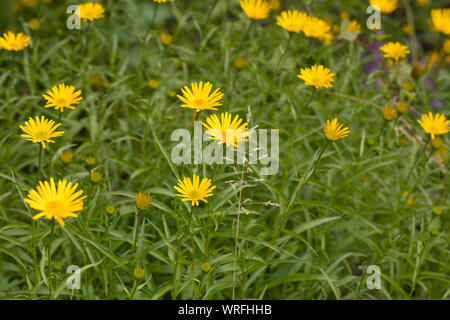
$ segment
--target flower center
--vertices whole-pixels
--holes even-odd
[[[60,214],[63,209],[63,203],[59,200],[49,200],[45,205],[45,209],[50,213],[54,215],[60,215]]]
[[[47,138],[47,132],[45,131],[39,131],[34,134],[36,140],[46,140]]]
[[[205,99],[201,98],[195,98],[193,102],[193,105],[196,107],[203,107],[206,103]]]
[[[55,100],[56,104],[59,105],[67,105],[67,100],[64,98],[59,98]]]
[[[199,194],[198,190],[191,190],[193,191],[189,191],[188,194],[189,198],[194,200],[198,200],[200,197],[200,192]]]

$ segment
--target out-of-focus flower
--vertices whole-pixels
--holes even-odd
[[[40,25],[40,20],[36,18],[32,18],[29,22],[29,27],[31,30],[36,31],[40,29],[41,23]]]
[[[0,37],[0,49],[4,49],[10,51],[20,51],[29,46],[29,42],[30,38],[26,36],[26,35],[22,33],[18,33],[16,34],[11,31],[6,32],[8,33],[4,33],[2,37]]]
[[[444,145],[444,142],[442,138],[438,136],[433,139],[432,139],[431,143],[434,149],[435,148],[437,149],[440,148]]]
[[[96,161],[95,157],[89,156],[85,158],[85,163],[89,165],[93,165],[97,162]]]
[[[150,206],[152,199],[152,195],[151,197],[150,193],[144,193],[140,192],[137,194],[135,194],[135,198],[136,206],[141,210],[145,210]]]
[[[341,12],[340,10],[339,16],[341,20],[346,20],[350,19],[350,15],[347,11],[343,10]]]
[[[172,35],[166,33],[162,33],[160,36],[161,43],[165,45],[169,45],[172,41],[173,38]]]
[[[267,18],[269,14],[271,9],[271,3],[264,0],[240,0],[240,5],[243,11],[244,11],[248,18],[258,20]]]
[[[95,183],[96,183],[100,182],[102,178],[102,174],[99,172],[95,171],[91,171],[90,174],[90,180]]]
[[[64,151],[61,155],[60,157],[62,162],[67,163],[68,163],[72,160],[73,156],[73,153],[69,151]]]
[[[113,205],[108,205],[105,209],[108,214],[113,214],[116,210],[115,206]]]
[[[280,15],[277,18],[277,24],[286,30],[290,32],[299,33],[303,31],[309,18],[307,14],[303,12],[296,10],[288,10],[286,11],[282,11]]]
[[[431,11],[431,24],[433,28],[437,31],[441,32],[448,35],[450,34],[450,9],[446,8],[447,9],[435,9]]]
[[[406,24],[402,26],[402,32],[407,35],[411,34],[412,30],[412,29],[411,25],[407,24]]]
[[[396,10],[398,7],[398,1],[396,0],[370,0],[370,5],[379,7],[381,12],[384,13],[389,14]]]
[[[104,8],[101,4],[92,2],[87,2],[89,3],[79,4],[78,7],[80,11],[80,18],[84,21],[94,21],[94,20],[103,18],[105,9]]]
[[[140,267],[134,268],[133,274],[134,272],[134,277],[137,279],[143,279],[145,276],[145,270],[143,268]]]
[[[396,110],[401,113],[405,113],[406,112],[408,108],[408,104],[406,102],[402,101],[401,101],[396,104]]]
[[[395,119],[397,117],[397,113],[396,109],[393,108],[387,105],[382,109],[382,111],[383,117],[388,121]]]
[[[426,133],[430,134],[432,139],[434,139],[436,135],[440,135],[448,133],[450,130],[450,120],[446,119],[445,115],[437,113],[435,116],[430,112],[427,114],[423,114],[419,120],[417,120],[422,127]]]
[[[210,263],[206,261],[207,262],[203,262],[201,266],[201,268],[204,272],[208,272],[210,271],[212,267]]]
[[[159,87],[159,81],[155,79],[150,79],[148,82],[148,86],[153,89],[155,89]]]
[[[239,57],[235,59],[234,64],[238,69],[243,69],[246,65],[246,59],[242,57]]]
[[[410,53],[408,47],[398,42],[392,43],[394,42],[390,42],[380,47],[380,49],[384,54],[384,58],[389,58],[394,59],[397,63],[399,59],[406,57],[406,55]]]

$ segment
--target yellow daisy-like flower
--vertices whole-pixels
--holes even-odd
[[[450,34],[450,8],[445,8],[447,9],[437,9],[431,10],[431,23],[433,28],[438,31],[448,35]]]
[[[251,134],[249,133],[247,126],[249,124],[245,123],[241,124],[243,120],[242,118],[241,120],[237,114],[232,121],[232,115],[227,112],[222,114],[220,119],[215,113],[206,119],[206,123],[202,123],[207,134],[211,136],[211,140],[216,140],[220,144],[226,143],[227,146],[233,146],[237,147],[237,142],[248,141],[247,137]]]
[[[37,117],[35,121],[31,116],[28,121],[26,121],[24,126],[20,125],[20,127],[26,134],[20,135],[25,139],[34,143],[41,143],[43,148],[45,148],[45,143],[55,143],[50,139],[60,136],[65,132],[61,131],[54,132],[61,125],[60,123],[55,125],[55,121],[46,119],[43,115],[41,118]]]
[[[296,77],[305,81],[305,85],[309,86],[313,86],[317,89],[321,87],[325,87],[327,88],[332,87],[333,77],[336,75],[333,73],[329,73],[332,71],[322,65],[314,65],[310,68],[301,69],[300,74]]]
[[[392,43],[394,42],[390,42],[380,47],[380,49],[384,54],[384,58],[391,58],[395,60],[396,62],[401,58],[407,57],[405,56],[410,53],[408,47],[398,42]]]
[[[305,23],[304,29],[303,31],[305,35],[305,36],[310,37],[317,38],[321,38],[330,31],[331,28],[329,24],[324,20],[320,19],[316,17],[308,17],[307,21]]]
[[[64,151],[61,155],[60,157],[62,162],[63,161],[64,163],[68,163],[72,160],[73,156],[73,153],[69,151]]]
[[[420,120],[417,120],[422,127],[426,133],[430,134],[432,139],[434,139],[436,135],[440,135],[448,133],[450,130],[450,120],[446,119],[445,115],[437,113],[434,117],[430,111],[427,116],[426,114],[421,116]]]
[[[352,20],[351,23],[350,21],[347,27],[347,31],[352,32],[360,32],[361,30],[361,26],[356,20]]]
[[[398,1],[396,0],[370,0],[370,5],[379,7],[381,12],[384,13],[389,14],[396,10],[398,7]]]
[[[212,87],[211,83],[207,82],[203,85],[202,80],[199,84],[195,83],[191,84],[192,91],[186,86],[181,90],[183,95],[176,95],[180,100],[185,103],[180,107],[184,107],[194,109],[198,112],[204,110],[217,110],[216,106],[221,106],[222,102],[221,100],[224,94],[220,92],[220,88],[218,88],[213,92],[211,94]]]
[[[134,268],[133,274],[134,272],[134,277],[137,279],[141,279],[145,277],[145,270],[142,268],[140,267],[136,267],[138,268]]]
[[[385,106],[382,110],[383,117],[388,121],[395,119],[397,116],[397,110],[387,105],[385,105]]]
[[[43,96],[47,101],[45,108],[53,107],[57,110],[59,109],[62,113],[64,110],[64,108],[75,109],[74,104],[79,104],[79,101],[83,99],[81,95],[81,90],[75,91],[74,86],[67,86],[63,83],[56,86],[49,90]]]
[[[271,4],[268,2],[264,0],[240,0],[240,5],[243,11],[244,11],[248,18],[258,20],[267,18],[270,12],[271,8]]]
[[[287,11],[283,11],[277,18],[277,24],[286,30],[290,32],[299,33],[304,30],[305,25],[309,18],[309,17],[306,13],[295,10],[289,10]]]
[[[212,192],[217,186],[211,186],[211,179],[207,178],[203,178],[201,182],[199,177],[194,173],[192,181],[189,177],[183,177],[183,181],[178,179],[178,185],[173,188],[180,193],[176,195],[182,198],[181,201],[191,201],[192,206],[198,206],[200,201],[207,203],[206,197],[209,197],[213,195]]]
[[[148,208],[150,206],[153,196],[150,195],[150,193],[144,193],[140,192],[137,194],[135,194],[135,199],[136,205],[139,209],[144,210]]]
[[[347,137],[350,132],[348,128],[347,127],[343,127],[343,124],[339,124],[337,118],[330,122],[330,120],[326,120],[328,121],[324,124],[324,131],[326,138],[332,141],[334,141]]]
[[[161,3],[172,2],[176,0],[153,0],[153,2]]]
[[[32,218],[35,220],[45,216],[48,219],[55,219],[63,228],[65,224],[63,219],[70,217],[78,218],[76,212],[81,211],[83,207],[85,196],[80,197],[83,192],[82,190],[76,191],[78,187],[78,183],[73,184],[64,180],[59,180],[57,188],[55,185],[54,179],[50,177],[50,184],[47,180],[43,183],[41,180],[35,191],[33,188],[29,192],[27,198],[23,200],[32,208],[41,211],[41,212]]]
[[[98,3],[97,3],[90,2],[78,5],[78,7],[80,11],[80,18],[84,20],[85,21],[93,21],[97,19],[103,18],[104,16],[105,9],[102,5]]]
[[[26,36],[26,35],[22,33],[18,33],[16,34],[10,31],[8,32],[3,34],[3,37],[0,37],[0,49],[4,49],[10,51],[20,51],[22,50],[26,47],[28,47],[30,38]]]

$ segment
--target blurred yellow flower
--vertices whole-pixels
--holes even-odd
[[[438,136],[434,138],[433,138],[431,142],[432,146],[437,149],[442,147],[444,144],[444,142],[442,138]]]
[[[203,262],[201,266],[201,268],[204,272],[208,272],[210,271],[212,267],[210,263],[208,262]]]
[[[339,16],[341,20],[348,20],[350,19],[350,15],[347,11],[343,10],[341,12],[340,10]]]
[[[233,146],[237,147],[237,142],[248,141],[248,137],[250,134],[247,127],[248,124],[245,122],[241,124],[243,120],[237,114],[232,121],[232,115],[227,112],[221,114],[221,119],[215,113],[206,119],[206,123],[204,122],[202,123],[206,133],[210,136],[211,140],[216,140],[220,144],[226,143],[227,146]]]
[[[450,39],[448,39],[444,41],[443,48],[445,53],[449,55],[450,55]]]
[[[85,160],[86,164],[90,165],[94,165],[96,162],[96,161],[95,157],[89,156],[85,158]]]
[[[414,204],[414,200],[413,197],[411,197],[407,199],[405,203],[407,206],[412,206]]]
[[[29,46],[29,42],[30,38],[26,36],[26,35],[22,33],[18,33],[16,34],[10,31],[6,32],[8,33],[4,33],[2,37],[0,37],[0,49],[4,49],[10,51],[20,51]]]
[[[64,111],[64,108],[75,109],[74,104],[79,104],[79,101],[83,99],[81,95],[81,89],[75,92],[75,88],[71,85],[67,86],[63,83],[56,86],[52,87],[52,89],[47,91],[43,96],[47,101],[45,108],[53,107],[57,110]]]
[[[361,30],[361,26],[356,20],[352,20],[348,25],[347,27],[347,31],[352,32],[360,32]]]
[[[398,7],[398,1],[396,0],[370,0],[370,5],[379,7],[380,11],[383,13],[389,14],[396,10]]]
[[[396,109],[393,108],[387,105],[382,109],[382,113],[384,118],[385,119],[389,121],[395,119],[397,117],[397,113]]]
[[[63,220],[69,217],[73,217],[77,218],[77,214],[74,212],[81,211],[83,208],[84,200],[87,196],[80,197],[83,192],[82,190],[75,192],[78,186],[78,183],[73,184],[64,180],[59,180],[56,188],[54,179],[50,177],[50,184],[47,180],[43,183],[41,180],[35,191],[33,188],[29,192],[27,198],[23,200],[33,209],[35,209],[41,212],[32,218],[35,220],[45,216],[48,219],[55,219],[63,228],[65,224]]]
[[[348,128],[347,127],[343,127],[343,124],[339,124],[337,118],[330,122],[330,120],[326,120],[328,121],[324,124],[324,133],[327,139],[331,141],[336,141],[343,138],[347,137],[350,132]]]
[[[211,185],[211,179],[207,178],[203,178],[201,182],[199,177],[194,173],[192,181],[190,177],[183,177],[183,181],[178,179],[178,185],[173,188],[180,193],[176,194],[176,196],[182,197],[181,201],[191,201],[192,206],[198,206],[200,201],[207,203],[206,197],[209,197],[213,195],[212,192],[216,187]]]
[[[150,195],[150,193],[144,193],[140,192],[137,194],[135,194],[135,202],[137,207],[141,210],[145,210],[150,206],[153,196]]]
[[[222,106],[222,98],[224,94],[220,92],[220,88],[218,88],[213,92],[211,94],[212,87],[211,83],[207,82],[203,85],[202,81],[199,83],[192,83],[191,85],[192,91],[186,86],[181,90],[183,95],[176,95],[180,100],[185,103],[181,107],[189,108],[194,109],[198,112],[204,110],[217,110],[216,106]]]
[[[26,7],[31,7],[29,8],[36,7],[38,3],[38,0],[20,0],[20,4]]]
[[[101,4],[92,2],[87,2],[89,3],[79,4],[78,7],[80,11],[80,18],[85,21],[93,21],[104,17],[104,13],[105,9],[104,8]]]
[[[433,206],[433,212],[437,215],[441,215],[443,211],[441,207],[437,206]]]
[[[411,34],[412,30],[412,29],[411,25],[407,24],[406,24],[402,26],[402,32],[407,35]]]
[[[276,11],[280,9],[281,7],[281,0],[270,0],[270,2],[272,10]]]
[[[248,18],[258,20],[267,18],[270,12],[271,8],[271,4],[268,2],[264,0],[240,0],[240,5],[243,11],[244,11]]]
[[[155,89],[159,87],[159,81],[154,79],[150,79],[148,82],[148,86],[151,88]]]
[[[429,0],[416,0],[417,5],[422,6],[424,6],[428,4]]]
[[[427,114],[423,114],[418,122],[422,127],[426,133],[430,134],[432,139],[434,139],[436,135],[440,135],[448,133],[450,130],[450,120],[446,119],[445,115],[437,113],[435,116],[430,112]]]
[[[242,57],[239,57],[235,59],[234,64],[238,69],[243,69],[246,65],[246,59]]]
[[[305,25],[309,18],[307,14],[303,12],[296,10],[289,10],[285,11],[282,11],[280,15],[277,18],[277,24],[286,30],[290,32],[299,33],[304,30]]]
[[[91,171],[90,174],[90,181],[95,182],[93,183],[97,183],[100,182],[102,178],[102,174],[96,171]]]
[[[305,85],[309,86],[313,86],[317,89],[318,88],[325,87],[327,88],[332,87],[333,78],[335,74],[330,72],[332,71],[322,65],[314,65],[309,68],[301,69],[299,75],[297,75],[298,78],[305,81]]]
[[[407,81],[405,82],[404,82],[402,86],[403,88],[404,89],[410,91],[412,91],[414,88],[413,84],[411,82]]]
[[[401,101],[396,104],[396,110],[401,113],[405,113],[406,112],[408,108],[408,104],[406,102],[402,101]]]
[[[166,33],[162,33],[160,36],[161,43],[165,45],[169,45],[172,41],[173,38],[172,35]]]
[[[447,9],[437,9],[431,10],[431,24],[434,29],[445,34],[449,35],[450,33],[450,8],[445,8]]]
[[[26,121],[24,126],[20,125],[20,127],[26,134],[20,135],[25,139],[34,143],[41,143],[43,148],[45,148],[45,143],[55,143],[50,139],[63,135],[64,131],[54,131],[61,125],[60,123],[55,125],[55,121],[46,119],[43,115],[40,119],[37,115],[35,120],[30,117],[28,121]]]
[[[154,2],[161,3],[172,2],[176,0],[153,0]]]
[[[323,20],[316,17],[308,17],[307,21],[305,23],[304,29],[303,31],[306,37],[320,38],[323,37],[325,34],[329,32],[331,28],[329,24],[328,24]]]
[[[116,209],[114,205],[108,205],[105,210],[107,210],[105,211],[109,214],[113,214],[114,213]]]
[[[40,20],[36,18],[32,18],[29,22],[29,28],[34,31],[36,31],[40,29]]]
[[[134,268],[133,274],[134,272],[134,277],[137,279],[143,279],[145,276],[145,270],[143,268],[140,267]]]
[[[61,155],[60,157],[62,162],[67,163],[68,163],[72,160],[73,156],[73,153],[69,151],[64,151]]]
[[[401,58],[407,57],[405,56],[410,53],[408,47],[398,42],[392,43],[394,42],[390,42],[380,47],[380,49],[384,54],[384,58],[389,58],[394,59],[396,62]]]

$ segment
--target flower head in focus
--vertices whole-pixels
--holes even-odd
[[[313,86],[317,89],[323,87],[327,88],[332,87],[333,78],[335,74],[330,72],[332,71],[322,65],[314,65],[309,68],[301,69],[299,75],[297,75],[298,78],[305,81],[305,85],[309,86]]]
[[[347,137],[350,132],[348,128],[347,127],[343,127],[343,124],[338,124],[338,119],[331,120],[333,121],[327,120],[327,121],[324,125],[324,132],[327,139],[331,141],[334,141]]]
[[[218,88],[213,92],[211,93],[212,88],[212,84],[207,81],[204,85],[201,80],[200,83],[192,83],[191,85],[192,91],[186,86],[181,90],[183,95],[176,95],[180,100],[186,104],[181,105],[184,107],[194,109],[198,112],[204,110],[217,110],[216,106],[222,106],[222,98],[224,94],[220,92],[220,88]]]
[[[41,118],[36,116],[35,120],[30,117],[28,121],[25,122],[23,126],[21,124],[20,127],[25,134],[20,135],[25,139],[34,143],[41,143],[43,148],[45,148],[45,143],[55,143],[51,138],[57,137],[63,135],[64,131],[54,131],[61,125],[60,123],[55,125],[55,121],[46,119],[43,115]]]
[[[201,182],[199,177],[194,173],[192,180],[188,177],[183,177],[183,181],[178,180],[178,185],[173,188],[180,193],[176,194],[176,195],[182,198],[181,201],[191,201],[192,206],[198,206],[200,201],[207,203],[206,197],[209,197],[213,195],[212,192],[216,187],[211,185],[211,179],[207,178],[203,178]]]
[[[79,101],[83,99],[81,95],[81,90],[75,91],[74,86],[70,85],[68,86],[63,83],[56,86],[52,87],[52,89],[47,91],[43,96],[47,101],[45,108],[53,107],[57,110],[63,112],[65,108],[70,109],[74,109],[76,108],[72,105],[79,104]]]
[[[30,38],[26,36],[26,35],[22,33],[17,33],[16,35],[14,32],[8,31],[10,32],[4,33],[2,37],[0,37],[0,49],[4,49],[10,51],[20,51],[29,46],[29,42]]]
[[[419,120],[417,120],[422,127],[426,133],[430,134],[433,140],[437,135],[442,135],[448,133],[450,130],[450,120],[446,119],[445,115],[437,113],[438,114],[434,115],[430,112],[427,114],[423,114]]]
[[[263,0],[240,0],[240,5],[243,11],[244,11],[248,18],[258,20],[267,18],[269,14],[271,9],[271,5],[270,2]]]

